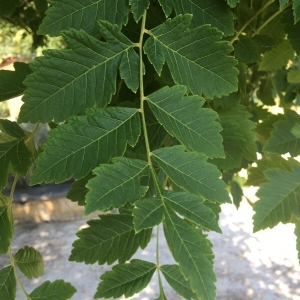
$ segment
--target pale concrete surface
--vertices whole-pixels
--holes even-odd
[[[215,256],[215,269],[218,280],[217,284],[218,300],[244,300],[248,299],[259,300],[300,300],[300,269],[295,248],[294,225],[281,225],[271,230],[267,230],[252,234],[252,209],[245,200],[238,211],[231,205],[223,205],[220,220],[223,235],[210,232],[209,237],[214,246]],[[15,237],[13,241],[13,252],[26,245],[34,247],[42,253],[45,261],[45,273],[43,277],[30,281],[21,276],[26,288],[29,292],[46,280],[63,279],[72,283],[76,288],[78,292],[74,295],[73,300],[92,300],[101,276],[105,270],[109,270],[112,266],[85,265],[67,261],[72,248],[71,244],[76,238],[75,233],[86,224],[86,220],[81,219],[76,221],[43,223],[38,224],[30,223],[16,225]],[[157,291],[157,277],[155,276],[146,290],[132,297],[131,299],[147,300],[154,299],[158,296]],[[155,255],[156,230],[148,247],[144,250],[139,252],[135,257],[155,262]],[[173,260],[161,235],[161,263],[172,263]],[[165,292],[168,299],[172,300],[183,299],[171,290],[165,282]],[[0,267],[4,267],[8,262],[7,256],[0,256]],[[25,300],[24,296],[18,291],[17,300]]]

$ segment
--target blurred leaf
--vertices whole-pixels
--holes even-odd
[[[0,271],[0,299],[11,300],[15,300],[16,294],[16,280],[14,272],[14,267],[10,265],[1,270]]]

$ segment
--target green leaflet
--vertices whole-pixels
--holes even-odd
[[[293,9],[294,15],[295,25],[300,19],[300,1],[298,0],[294,0],[293,3]]]
[[[260,53],[259,48],[257,44],[253,38],[240,38],[237,42],[235,46],[235,55],[238,60],[247,63],[247,64],[256,62],[258,61],[260,57]]]
[[[9,248],[11,240],[13,233],[13,223],[10,217],[8,209],[9,198],[0,193],[0,244],[0,254],[6,254]]]
[[[93,107],[96,103],[98,107],[105,107],[111,100],[112,95],[116,92],[116,79],[119,69],[122,77],[131,89],[136,90],[139,84],[138,71],[138,56],[132,48],[133,44],[120,32],[117,26],[104,21],[99,21],[99,30],[107,42],[100,41],[87,34],[83,30],[79,31],[72,29],[63,32],[63,36],[70,50],[48,50],[44,52],[44,56],[34,60],[30,65],[34,73],[27,77],[24,84],[28,87],[22,100],[25,102],[22,107],[18,122],[30,122],[35,123],[39,121],[45,123],[53,120],[58,123],[64,120],[68,117],[82,111],[87,107]],[[127,72],[129,67],[132,72]]]
[[[128,0],[97,0],[93,1],[85,0],[63,0],[65,1],[47,0],[51,5],[46,12],[46,16],[43,20],[38,32],[40,34],[48,34],[51,36],[56,36],[60,35],[61,30],[72,28],[77,29],[82,29],[92,35],[98,35],[97,20],[105,20],[117,25],[120,26],[127,23],[128,15]]]
[[[290,71],[289,71],[287,79],[289,83],[300,83],[300,70],[295,69]]]
[[[274,88],[272,80],[273,80],[270,75],[266,75],[268,76],[266,78],[261,80],[261,83],[257,92],[257,97],[264,103],[262,104],[271,105],[275,105],[274,97],[275,95],[273,92]]]
[[[236,207],[238,209],[243,198],[243,191],[240,185],[237,181],[233,180],[230,183],[230,192],[232,196],[233,202],[233,203]]]
[[[228,5],[233,8],[236,7],[240,0],[227,0]]]
[[[159,197],[154,197],[152,198],[141,199],[135,203],[136,208],[133,210],[133,214],[134,220],[133,218],[134,227],[136,232],[139,232],[144,229],[151,228],[152,228],[157,225],[162,221],[163,215],[163,203],[161,198]]]
[[[16,294],[16,281],[14,273],[14,267],[10,265],[10,266],[7,267],[1,270],[0,271],[0,299],[11,300],[15,300]]]
[[[173,78],[176,83],[186,85],[191,92],[198,95],[204,94],[211,99],[215,96],[219,97],[228,94],[237,90],[237,80],[236,76],[239,72],[234,67],[237,62],[233,57],[228,55],[232,50],[232,46],[226,41],[219,41],[222,36],[220,31],[207,25],[200,26],[193,29],[189,29],[192,19],[192,15],[180,15],[171,20],[169,18],[165,23],[149,31],[150,37],[146,42],[144,46],[144,50],[157,72],[160,74],[165,60],[171,72]]]
[[[260,200],[255,203],[254,206],[255,215],[253,216],[254,224],[254,232],[267,228],[272,228],[278,224],[279,222],[286,223],[290,222],[293,213],[298,217],[300,214],[300,201],[299,203],[300,195],[300,166],[292,166],[291,172],[279,169],[267,169],[264,173],[269,182],[262,184],[256,195]]]
[[[300,262],[300,221],[298,220],[296,224],[294,233],[295,233],[297,239],[296,240],[296,248],[298,252],[298,258]]]
[[[222,138],[220,132],[222,129],[219,123],[215,121],[219,115],[210,109],[202,108],[205,101],[202,97],[194,96],[184,96],[187,92],[186,87],[177,85],[171,88],[165,87],[147,96],[147,100],[152,111],[158,120],[170,134],[174,136],[189,149],[202,153],[209,157],[224,157]]]
[[[173,7],[172,1],[166,0],[158,0],[163,9],[164,12],[166,17],[167,17],[172,13]]]
[[[129,0],[129,4],[131,5],[131,8],[135,21],[138,22],[142,16],[146,8],[147,10],[148,6],[149,8],[150,2],[149,0]]]
[[[19,249],[17,253],[14,256],[14,260],[16,264],[20,270],[28,279],[37,278],[43,275],[44,273],[44,264],[42,255],[36,250],[35,249],[31,247],[26,246],[22,249]]]
[[[25,141],[26,137],[24,131],[14,122],[9,121],[1,119],[0,122],[0,130],[3,132],[0,135],[0,187],[5,187],[7,182],[8,170],[10,166],[12,170],[21,175],[24,176],[26,175],[31,165],[32,154],[26,146]]]
[[[140,122],[138,110],[132,108],[110,107],[105,109],[92,109],[88,111],[86,116],[80,116],[69,118],[68,123],[59,126],[50,132],[51,138],[46,141],[43,145],[44,152],[41,153],[36,161],[36,166],[30,181],[32,185],[44,182],[50,182],[54,181],[57,183],[62,182],[74,176],[77,180],[87,175],[90,171],[101,163],[108,163],[113,157],[123,155],[127,145],[127,143],[133,147],[136,143],[140,134]]]
[[[156,269],[156,265],[152,263],[145,261],[135,259],[130,261],[130,263],[122,264],[117,265],[112,268],[112,271],[109,271],[103,274],[100,278],[102,280],[98,286],[97,291],[94,298],[118,298],[123,295],[127,298],[139,292],[145,288],[149,283]]]
[[[218,223],[212,210],[204,204],[204,198],[200,197],[197,195],[191,194],[184,192],[176,192],[178,193],[170,192],[165,192],[163,195],[163,199],[165,204],[178,213],[186,219],[203,228],[206,229],[215,231],[219,233],[222,233],[221,229],[219,228]]]
[[[221,125],[224,130],[221,132],[224,142],[223,142],[225,154],[226,155],[225,159],[215,158],[209,161],[213,163],[218,166],[218,168],[223,170],[223,171],[231,169],[240,167],[243,156],[244,157],[249,160],[256,160],[256,153],[255,134],[253,130],[255,127],[255,123],[250,120],[251,115],[246,109],[244,105],[238,105],[229,109],[225,109],[218,111]]]
[[[146,247],[150,240],[152,230],[144,230],[135,235],[132,215],[124,214],[119,215],[102,215],[100,220],[92,220],[87,222],[90,227],[82,230],[77,233],[78,239],[73,244],[73,249],[69,259],[70,261],[83,262],[90,264],[97,262],[101,265],[106,263],[111,264],[117,260],[121,263],[124,263],[132,257],[140,246],[143,250]]]
[[[300,116],[296,112],[290,111],[285,112],[285,120],[280,120],[274,123],[274,129],[271,133],[271,137],[267,141],[263,149],[263,151],[279,154],[284,154],[289,152],[292,157],[299,155],[300,153],[299,143],[300,139]]]
[[[300,22],[298,22],[295,24],[294,25],[294,21],[292,9],[287,9],[283,16],[284,30],[288,36],[288,38],[293,47],[293,48],[297,53],[299,56],[300,52],[300,38],[299,34],[300,26]]]
[[[185,299],[191,300],[189,299],[196,299],[197,297],[193,291],[192,290],[189,283],[185,278],[177,265],[164,265],[160,267],[160,269],[167,281],[174,290]]]
[[[212,251],[211,247],[202,234],[176,215],[171,209],[165,209],[164,230],[167,242],[175,260],[179,263],[179,267],[183,275],[189,282],[192,289],[198,297],[204,300],[215,299],[216,293],[215,284],[216,278],[213,269],[212,261],[208,258],[212,255]]]
[[[1,70],[0,73],[0,101],[2,101],[10,99],[18,96],[22,94],[26,88],[23,84],[23,82],[27,75],[28,75],[32,72],[29,67],[28,64],[17,62],[14,65],[15,71]]]
[[[226,190],[226,185],[223,181],[219,179],[221,175],[220,171],[213,165],[205,161],[208,159],[199,153],[195,152],[184,152],[185,148],[184,146],[174,146],[163,148],[153,151],[152,156],[153,159],[160,167],[171,179],[177,185],[181,187],[188,192],[199,195],[212,202],[225,203],[230,201],[228,193]]]
[[[290,43],[287,39],[281,42],[281,43],[274,47],[269,51],[265,53],[259,65],[259,70],[271,71],[275,71],[282,68],[286,66],[289,60],[292,60],[294,57],[294,52]]]
[[[114,208],[119,208],[128,202],[133,203],[143,197],[147,191],[149,187],[141,186],[140,181],[141,177],[149,175],[149,167],[146,161],[129,159],[124,157],[119,157],[112,159],[113,164],[103,164],[93,170],[93,173],[97,176],[87,182],[87,187],[89,191],[86,196],[85,214],[87,215],[98,210],[99,211],[103,211]]]
[[[45,282],[29,294],[31,300],[65,300],[69,299],[76,293],[76,289],[69,283],[66,282],[62,280],[57,280],[53,282],[47,281]]]
[[[288,0],[279,0],[280,6],[280,8],[282,8],[290,1]]]

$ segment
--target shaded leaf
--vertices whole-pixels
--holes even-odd
[[[13,222],[10,218],[9,212],[8,210],[9,198],[5,196],[2,194],[0,194],[0,253],[2,254],[6,254],[9,248],[13,233]]]
[[[124,61],[127,61],[132,66],[138,63],[133,61],[139,56],[132,54],[132,42],[127,39],[119,30],[117,26],[103,21],[99,22],[100,31],[107,42],[100,41],[84,32],[72,29],[63,32],[63,37],[70,49],[66,50],[50,50],[44,51],[44,56],[35,59],[30,65],[34,73],[27,77],[24,84],[28,87],[22,100],[25,102],[21,109],[18,122],[28,122],[35,123],[39,121],[43,123],[52,121],[53,120],[57,123],[63,121],[68,117],[82,111],[87,107],[93,107],[96,103],[98,107],[105,107],[111,100],[112,95],[116,92],[116,79],[119,67],[122,69],[123,76],[126,77],[126,81],[132,88],[131,76],[124,76]],[[136,72],[136,68],[131,71]],[[131,51],[128,55],[127,51]]]
[[[293,83],[300,83],[300,70],[298,70],[294,69],[296,70],[291,70],[288,74],[287,78],[288,82]]]
[[[299,56],[300,54],[300,38],[299,34],[300,26],[300,22],[296,22],[298,23],[294,24],[294,19],[292,9],[287,9],[283,16],[284,30],[287,33],[288,37],[289,40],[292,45],[294,50],[296,51]]]
[[[165,23],[149,31],[150,37],[146,42],[144,46],[144,50],[157,72],[160,74],[165,60],[176,83],[186,85],[191,92],[198,95],[204,94],[211,99],[215,96],[219,97],[228,94],[237,90],[237,80],[236,76],[239,72],[234,67],[237,63],[233,56],[227,56],[232,50],[232,46],[226,41],[219,41],[222,36],[222,33],[209,25],[204,25],[193,29],[189,29],[190,24],[192,19],[192,15],[180,15],[171,20],[169,18]]]
[[[14,273],[14,267],[10,265],[1,270],[0,271],[0,299],[11,300],[15,300],[16,294],[16,279]]]
[[[205,101],[203,98],[196,96],[188,96],[184,97],[187,91],[184,86],[175,86],[171,88],[165,87],[147,96],[148,103],[152,111],[158,120],[170,134],[174,136],[189,149],[203,153],[209,157],[224,157],[222,142],[222,138],[220,132],[222,129],[219,123],[215,121],[218,116],[212,109],[202,108]]]
[[[275,105],[275,100],[274,102],[275,94],[273,96],[273,84],[272,82],[273,78],[270,78],[272,77],[268,75],[267,78],[261,80],[261,83],[257,92],[257,96],[264,104],[269,105]]]
[[[149,0],[129,0],[129,4],[131,5],[131,8],[135,21],[138,22],[142,16],[145,10],[149,7],[150,3]]]
[[[82,29],[92,35],[98,34],[97,20],[105,20],[117,25],[120,26],[127,23],[128,13],[128,0],[96,0],[92,1],[86,0],[66,0],[64,1],[48,0],[51,5],[46,12],[46,16],[43,21],[39,29],[38,33],[43,35],[48,34],[51,36],[56,36],[60,35],[61,30],[72,28],[77,29]]]
[[[89,191],[86,196],[85,214],[87,215],[97,210],[102,211],[114,208],[118,208],[129,202],[133,203],[143,197],[147,191],[149,187],[141,186],[140,181],[141,177],[149,175],[149,168],[146,161],[129,159],[124,157],[119,157],[112,159],[113,164],[103,164],[93,170],[96,177],[91,179],[87,184]]]
[[[240,0],[227,0],[228,5],[232,8],[236,7]]]
[[[293,4],[294,20],[296,24],[300,19],[300,1],[298,0],[294,0],[293,3]]]
[[[230,182],[230,190],[233,200],[233,202],[237,209],[238,209],[243,198],[243,191],[239,183],[233,180],[233,181]]]
[[[42,255],[36,250],[35,249],[31,247],[26,246],[22,249],[19,249],[17,253],[14,256],[14,260],[16,264],[20,270],[28,279],[37,278],[43,275],[44,273],[44,264]]]
[[[173,7],[172,1],[166,0],[158,0],[163,9],[164,12],[166,17],[167,17],[172,13]]]
[[[175,146],[163,148],[153,151],[152,156],[153,159],[168,176],[179,186],[191,193],[202,196],[209,201],[222,203],[231,202],[226,188],[226,184],[220,179],[221,173],[214,165],[206,162],[207,158],[196,152],[184,152],[185,147],[181,146]]]
[[[150,240],[152,230],[144,230],[135,235],[135,232],[133,222],[133,218],[127,214],[122,214],[118,215],[104,215],[100,217],[100,220],[91,220],[87,222],[90,227],[83,229],[76,234],[80,238],[73,243],[73,249],[69,259],[70,261],[83,262],[90,264],[97,262],[101,265],[106,263],[111,264],[117,260],[121,263],[124,263],[132,257],[140,246],[143,250],[146,247]]]
[[[140,200],[135,203],[136,207],[133,211],[133,215],[134,219],[133,219],[135,231],[138,232],[142,230],[143,229],[152,228],[157,225],[162,221],[163,215],[163,204],[162,200],[158,197],[154,197],[152,198],[148,198]]]
[[[14,65],[15,71],[1,70],[0,71],[0,101],[2,101],[10,99],[22,95],[26,87],[23,84],[23,82],[28,75],[33,72],[30,69],[28,64],[23,63],[19,62],[15,62]]]
[[[247,63],[247,64],[256,62],[259,60],[260,56],[259,48],[257,44],[253,38],[240,38],[237,42],[235,46],[235,57],[240,61]]]
[[[290,1],[288,0],[279,0],[280,6],[280,8],[282,8]]]
[[[41,153],[36,161],[36,167],[33,172],[30,183],[33,185],[43,182],[53,182],[59,183],[68,179],[73,175],[75,179],[79,179],[87,175],[90,171],[101,163],[108,163],[112,157],[123,155],[126,149],[127,143],[132,146],[136,143],[140,134],[140,122],[138,110],[132,108],[110,107],[105,109],[91,109],[86,116],[78,116],[70,118],[67,124],[60,125],[49,133],[51,137],[43,145],[44,152]]]
[[[118,298],[123,295],[127,298],[139,292],[145,288],[149,283],[156,269],[156,265],[152,263],[145,261],[134,259],[129,263],[113,266],[112,271],[108,271],[99,278],[102,280],[98,286],[97,291],[94,297],[97,298],[111,298],[109,297]]]
[[[269,182],[262,184],[256,195],[256,196],[261,199],[254,204],[254,209],[255,213],[253,217],[254,228],[254,232],[267,228],[272,228],[280,222],[287,223],[291,220],[292,214],[300,215],[300,166],[292,166],[291,172],[280,169],[267,169],[264,173]]]
[[[180,269],[177,265],[164,265],[159,268],[162,272],[167,281],[174,290],[185,299],[191,300],[189,299],[196,299],[197,297],[191,288],[189,283],[185,278],[182,273]]]
[[[213,269],[213,266],[210,257],[212,255],[212,251],[211,247],[203,235],[180,218],[170,209],[165,209],[164,230],[167,242],[175,260],[179,263],[179,267],[185,278],[189,281],[191,288],[199,298],[206,299],[215,299],[216,293],[215,283],[216,279]]]
[[[57,280],[53,282],[47,281],[45,282],[34,290],[29,295],[31,300],[65,300],[69,299],[76,293],[76,289],[69,283],[66,282],[62,280]]]
[[[300,223],[299,219],[296,223],[296,224],[295,228],[294,233],[296,236],[296,248],[298,252],[298,258],[300,262]]]

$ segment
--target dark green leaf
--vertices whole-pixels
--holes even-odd
[[[280,6],[280,8],[282,8],[290,1],[288,0],[279,0]]]
[[[236,7],[240,0],[227,0],[228,5],[233,8]]]
[[[295,232],[296,238],[296,248],[298,252],[298,258],[300,262],[300,221],[298,220],[296,224],[294,234]]]
[[[57,183],[63,182],[73,176],[77,179],[84,177],[94,168],[100,164],[109,162],[112,157],[123,155],[128,142],[131,146],[135,145],[140,134],[140,122],[138,110],[132,108],[110,107],[102,110],[100,109],[89,110],[87,116],[80,116],[69,118],[68,123],[59,126],[50,132],[51,138],[46,141],[43,145],[44,152],[41,153],[36,161],[36,167],[31,178],[32,185],[44,182],[50,182],[54,181]]]
[[[26,246],[22,249],[19,249],[17,253],[15,254],[14,259],[14,260],[16,264],[20,270],[28,279],[37,278],[43,275],[44,271],[44,264],[42,255],[36,250],[35,249],[31,247]]]
[[[180,15],[171,20],[169,18],[165,23],[149,31],[150,37],[145,44],[144,49],[150,61],[154,66],[157,71],[160,75],[165,59],[167,63],[173,78],[176,83],[186,85],[191,92],[198,95],[204,94],[211,99],[215,96],[219,97],[228,94],[237,90],[237,78],[238,70],[234,68],[236,61],[232,56],[227,56],[233,49],[231,45],[226,41],[220,41],[222,34],[221,32],[207,24],[193,29],[189,29],[190,24],[192,19],[191,15]]]
[[[131,5],[131,8],[135,21],[138,22],[142,16],[145,10],[149,7],[150,3],[149,0],[129,0],[129,4]]]
[[[206,162],[207,158],[196,152],[184,152],[185,147],[181,146],[174,146],[159,149],[154,151],[153,152],[152,156],[154,160],[169,177],[179,186],[191,193],[202,196],[209,201],[222,203],[231,202],[224,182],[220,179],[221,173],[214,165]]]
[[[164,265],[160,267],[160,269],[164,275],[167,281],[174,290],[185,299],[191,300],[189,299],[196,299],[197,297],[191,288],[189,283],[185,278],[182,273],[180,269],[177,265]]]
[[[259,48],[257,44],[254,40],[253,38],[240,38],[237,42],[235,46],[235,55],[238,60],[247,63],[247,64],[256,62],[259,60],[260,56]]]
[[[145,288],[149,283],[156,269],[156,265],[152,263],[145,261],[134,259],[128,263],[114,266],[111,271],[105,273],[99,278],[102,280],[98,286],[97,291],[94,297],[97,298],[118,298],[123,295],[127,298],[139,292]]]
[[[272,228],[278,224],[279,222],[286,223],[290,222],[292,214],[300,215],[300,166],[292,166],[291,172],[279,169],[267,169],[264,173],[269,182],[262,184],[256,195],[260,200],[255,203],[254,206],[255,215],[253,216],[254,224],[254,232],[267,228]]]
[[[14,65],[15,71],[1,70],[0,73],[0,101],[2,101],[10,99],[18,96],[22,94],[26,88],[23,84],[24,79],[25,81],[26,76],[32,73],[28,65],[28,64],[17,62]]]
[[[142,230],[143,229],[152,228],[157,225],[162,221],[163,215],[163,204],[162,200],[158,197],[157,198],[153,197],[154,198],[148,198],[140,200],[135,203],[136,207],[133,212],[133,215],[134,219],[133,219],[135,231],[138,232]]]
[[[105,20],[117,25],[120,26],[127,23],[128,15],[128,0],[97,0],[93,1],[85,0],[68,0],[62,1],[50,0],[48,1],[51,5],[46,12],[46,16],[43,20],[43,22],[39,28],[39,34],[48,34],[51,36],[58,36],[62,30],[71,28],[84,30],[88,33],[93,35],[98,34],[97,20]]]
[[[294,18],[296,24],[300,19],[300,1],[298,0],[294,0],[293,2],[293,6]]]
[[[158,0],[163,9],[164,12],[167,18],[170,14],[171,14],[173,9],[173,5],[172,1],[166,0]]]
[[[226,109],[231,108],[235,106],[239,103],[240,99],[240,93],[238,92],[234,92],[227,96],[223,96],[220,98],[214,98],[213,103],[214,108],[218,108],[219,107],[224,108]]]
[[[233,200],[233,202],[237,209],[238,209],[243,198],[243,191],[239,183],[233,180],[233,181],[230,182],[230,190]]]
[[[31,300],[65,300],[69,299],[76,293],[76,289],[69,283],[66,282],[62,280],[57,280],[53,282],[47,281],[45,282],[29,294]]]
[[[146,97],[148,101],[151,109],[158,120],[165,128],[168,132],[174,136],[189,149],[203,153],[209,157],[224,157],[222,142],[222,138],[220,134],[221,128],[220,124],[215,121],[218,116],[212,109],[202,108],[205,101],[203,98],[196,96],[188,96],[184,97],[187,91],[184,86],[175,86],[171,88],[165,87]]]
[[[288,36],[288,38],[293,47],[293,49],[298,53],[296,54],[300,55],[300,37],[299,33],[300,27],[300,22],[298,22],[295,24],[294,25],[294,21],[292,9],[287,9],[283,17],[284,27],[284,29]]]
[[[124,263],[131,258],[133,254],[137,251],[138,247],[145,248],[150,240],[152,230],[144,230],[135,235],[135,232],[133,222],[133,218],[127,214],[122,215],[102,215],[100,220],[94,220],[88,221],[89,227],[82,230],[77,233],[78,239],[73,244],[73,248],[69,261],[84,262],[89,265],[97,262],[101,265],[106,263],[111,264],[117,260],[121,263]]]
[[[275,105],[275,100],[274,102],[275,94],[273,96],[273,85],[272,80],[274,79],[270,77],[272,76],[267,76],[267,78],[261,80],[261,83],[257,92],[257,96],[264,104],[269,105]]]
[[[14,273],[14,268],[12,265],[0,270],[0,299],[11,300],[15,300],[16,294],[16,279]]]
[[[149,172],[149,168],[146,161],[136,160],[120,157],[112,159],[113,164],[103,164],[93,170],[93,173],[97,176],[88,182],[87,187],[89,191],[86,196],[85,214],[87,215],[98,210],[103,211],[114,208],[118,208],[129,202],[133,203],[143,197],[149,188],[140,185],[140,178],[143,176],[148,176]]]
[[[6,254],[9,248],[11,240],[13,233],[13,222],[11,219],[8,206],[9,202],[9,198],[0,193],[0,254]]]
[[[179,267],[185,278],[189,281],[191,288],[200,299],[215,299],[216,293],[215,283],[216,279],[213,269],[212,261],[209,259],[212,255],[212,251],[211,247],[203,235],[180,218],[170,209],[165,209],[164,230],[167,242],[175,260],[179,263]]]
[[[0,119],[0,129],[4,134],[8,135],[13,138],[20,139],[24,138],[25,136],[25,134],[23,130],[16,122],[12,122],[8,120],[2,119]]]
[[[45,123],[53,120],[58,123],[64,120],[68,117],[82,111],[87,107],[93,107],[96,103],[98,107],[105,107],[111,100],[112,95],[116,92],[116,79],[119,67],[121,68],[123,76],[131,88],[139,83],[133,83],[131,79],[136,78],[136,69],[132,70],[132,75],[123,73],[126,62],[131,66],[135,66],[138,62],[138,56],[132,53],[132,42],[127,39],[119,30],[117,26],[103,21],[99,21],[100,30],[107,42],[100,41],[87,34],[83,31],[77,31],[73,29],[63,32],[63,36],[70,50],[48,50],[44,52],[44,56],[35,59],[30,65],[34,73],[27,77],[24,83],[28,87],[22,100],[24,101],[18,121],[35,123],[39,121]]]

